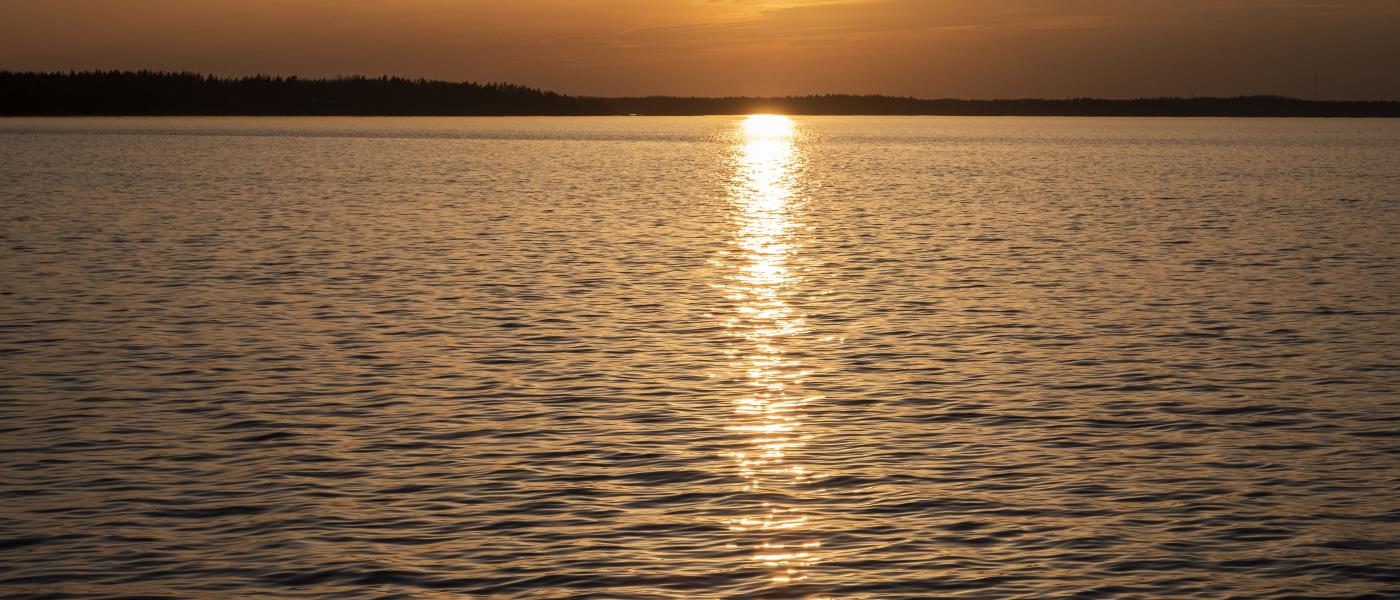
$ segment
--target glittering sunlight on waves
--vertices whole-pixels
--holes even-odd
[[[788,262],[800,242],[800,227],[796,219],[801,199],[793,197],[798,159],[793,122],[787,116],[753,115],[742,121],[736,144],[731,208],[738,229],[727,262],[730,273],[724,289],[738,308],[724,323],[737,343],[730,349],[732,365],[741,370],[750,392],[735,400],[735,419],[728,428],[745,440],[732,456],[753,502],[729,522],[729,529],[736,534],[735,546],[768,571],[773,582],[781,584],[805,580],[820,545],[808,529],[808,516],[784,501],[813,477],[806,466],[792,462],[791,453],[809,439],[801,421],[803,404],[816,399],[804,394],[800,385],[806,373],[800,362],[787,356],[785,340],[804,332],[803,319],[784,301],[796,279]]]
[[[0,597],[85,598],[819,600],[1096,598],[1102,600],[1344,600],[1400,598],[1400,235],[1400,119],[1210,119],[927,117],[216,117],[0,119]]]

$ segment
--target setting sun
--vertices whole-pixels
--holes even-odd
[[[785,137],[791,135],[794,128],[794,124],[791,118],[783,115],[765,114],[754,114],[747,117],[743,123],[744,134],[751,139],[756,138],[766,138]]]

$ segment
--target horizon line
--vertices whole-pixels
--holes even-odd
[[[316,82],[383,81],[421,84],[462,85],[522,89],[565,98],[589,100],[638,100],[653,99],[676,100],[735,100],[750,101],[828,98],[859,98],[930,102],[1021,102],[1025,101],[1048,102],[1122,102],[1176,100],[1222,100],[1267,99],[1311,103],[1400,103],[1400,98],[1312,98],[1276,93],[1262,93],[1227,95],[1168,95],[1119,97],[1099,96],[1075,96],[1053,97],[1036,96],[960,97],[949,96],[935,97],[883,93],[829,92],[793,93],[778,95],[695,95],[655,93],[634,95],[604,95],[564,93],[545,88],[505,81],[452,80],[385,74],[376,75],[354,74],[340,74],[333,76],[310,76],[257,73],[241,75],[220,75],[187,70],[173,71],[150,69],[100,69],[38,70],[0,69],[0,76],[15,75],[66,76],[85,75],[131,75],[169,77],[196,77],[208,81],[233,82],[243,81]]]

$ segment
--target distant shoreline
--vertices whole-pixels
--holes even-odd
[[[222,78],[191,73],[120,71],[50,73],[0,71],[0,116],[626,116],[680,116],[735,115],[769,112],[809,116],[1045,116],[1068,117],[1259,117],[1400,118],[1400,101],[1357,101],[1311,100],[1279,96],[1110,99],[928,99],[874,95],[823,95],[776,97],[605,97],[571,96],[510,84],[436,81],[419,79],[350,77],[331,79],[265,76]]]

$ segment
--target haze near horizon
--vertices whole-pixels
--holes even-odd
[[[1018,0],[924,2],[915,0],[599,1],[352,0],[212,0],[196,3],[167,0],[16,0],[0,5],[0,70],[155,69],[242,75],[258,73],[315,76],[387,74],[450,80],[505,81],[571,94],[613,96],[646,95],[767,96],[839,93],[978,98],[1015,97],[1125,97],[1275,94],[1324,99],[1400,99],[1393,57],[1400,56],[1400,4],[1378,0],[1343,2],[1284,2],[1273,0],[1103,2]]]

